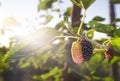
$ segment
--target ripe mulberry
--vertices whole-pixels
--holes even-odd
[[[113,56],[114,52],[113,49],[109,46],[108,45],[108,50],[105,51],[105,57],[109,59],[113,57],[114,55]]]
[[[92,55],[93,51],[93,47],[90,41],[86,40],[87,39],[82,39],[80,42],[78,41],[73,42],[72,45],[71,51],[72,55],[72,58],[74,62],[78,64],[84,61],[89,60]]]
[[[91,42],[85,39],[81,40],[80,44],[82,48],[82,52],[84,60],[89,60],[91,57],[93,53],[93,47]]]

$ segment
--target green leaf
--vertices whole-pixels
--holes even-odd
[[[95,81],[100,80],[101,80],[101,77],[100,77],[93,75],[92,77]]]
[[[107,33],[112,31],[114,27],[103,24],[97,23],[95,27],[95,30],[99,32]]]
[[[94,2],[96,0],[82,0],[83,4],[85,9],[89,8],[89,6],[91,6]]]
[[[68,23],[68,16],[64,16],[64,22]]]
[[[95,73],[96,69],[103,63],[104,56],[102,54],[98,53],[96,54],[94,54],[89,61],[89,65],[90,67],[89,68],[91,72],[91,74]]]
[[[48,73],[41,75],[42,80],[45,80],[51,77],[56,75],[57,73],[61,73],[62,69],[60,69],[57,67],[54,68]]]
[[[94,21],[91,21],[87,24],[94,29],[99,32],[106,33],[111,33],[114,29],[114,27],[112,26],[100,23],[97,23],[99,22],[92,20]]]
[[[20,68],[25,68],[29,66],[30,66],[30,62],[27,62],[22,64],[21,63]]]
[[[35,80],[41,80],[41,77],[38,75],[33,75],[32,79]]]
[[[77,5],[78,7],[82,8],[81,3],[80,5],[80,0],[71,0],[73,4]]]
[[[104,81],[113,81],[115,80],[111,77],[106,77],[105,76]]]
[[[89,20],[88,25],[93,28],[95,27],[95,24],[97,24],[97,21],[96,21],[92,20],[94,21],[90,21]]]
[[[120,29],[118,29],[113,33],[115,37],[120,37]]]
[[[46,17],[46,15],[40,15],[40,17]]]
[[[111,65],[118,61],[120,61],[120,57],[118,56],[114,56],[110,61],[110,63]]]
[[[52,8],[52,4],[58,0],[42,0],[44,1],[40,1],[38,5],[38,11],[41,10],[46,10],[50,8]]]
[[[120,4],[120,0],[110,0],[111,3],[116,4]]]
[[[92,38],[93,38],[94,34],[94,29],[91,29],[86,32],[87,33],[87,37]]]
[[[35,80],[45,81],[50,78],[54,78],[55,80],[56,81],[60,81],[62,74],[62,69],[61,69],[57,67],[56,67],[52,69],[47,73],[45,73],[41,75],[35,75],[31,78]]]
[[[120,52],[120,42],[119,44],[120,40],[120,37],[116,37],[118,38],[114,38],[110,41],[112,42],[110,43],[114,50],[118,52]]]
[[[40,10],[46,10],[47,8],[46,4],[48,3],[44,0],[45,1],[39,2],[38,8],[38,12]]]
[[[53,16],[49,15],[48,16],[47,15],[45,19],[47,19],[42,23],[40,23],[44,25],[49,23],[53,18]]]
[[[105,19],[105,18],[98,16],[95,17],[91,20],[100,21],[104,21]]]
[[[54,9],[51,11],[60,12],[60,9]]]
[[[68,7],[64,14],[64,16],[71,16],[72,7]]]
[[[113,23],[115,23],[120,22],[120,18],[115,18],[117,19],[114,19]]]
[[[62,27],[64,27],[64,21],[60,21],[60,22],[56,24],[55,29],[58,30]]]
[[[73,4],[77,5],[78,7],[86,9],[89,8],[89,6],[91,6],[94,3],[95,0],[71,0]],[[82,1],[80,2],[80,1]],[[82,3],[81,3],[82,2]],[[82,6],[83,5],[83,6]]]

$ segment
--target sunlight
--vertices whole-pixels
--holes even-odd
[[[14,40],[12,39],[11,41],[11,38],[15,38],[13,39],[15,40],[19,40],[17,41],[22,40],[23,40],[27,37],[28,38],[33,36],[30,34],[36,31],[41,28],[43,27],[41,25],[37,26],[33,26],[34,22],[32,21],[31,23],[25,22],[27,23],[19,23],[19,24],[7,22],[6,24],[6,21],[4,25],[3,23],[0,27],[0,45],[1,47],[6,46],[4,47],[9,47],[9,43],[12,41]],[[26,25],[29,24],[29,26]],[[4,33],[2,33],[3,30]],[[33,40],[32,37],[31,39]]]
[[[9,47],[9,43],[14,40],[10,38],[15,38],[15,40],[18,39],[22,40],[23,39],[27,36],[32,32],[33,32],[38,29],[42,27],[40,24],[38,27],[38,23],[34,18],[32,19],[25,20],[21,22],[21,21],[18,20],[20,19],[15,19],[17,18],[10,16],[12,17],[8,17],[2,18],[0,14],[0,19],[1,17],[0,22],[0,37],[1,35],[0,40],[0,47],[6,46],[4,47]]]
[[[6,46],[4,47],[9,47],[10,39],[9,40],[10,36],[8,35],[1,35],[0,33],[0,47]]]
[[[13,40],[12,38],[16,38],[17,36],[17,38],[28,35],[28,31],[25,30],[27,29],[18,28],[13,28],[15,27],[8,29],[4,30],[4,33],[2,34],[0,34],[0,47],[6,46],[4,47],[9,47],[10,42],[14,41]]]

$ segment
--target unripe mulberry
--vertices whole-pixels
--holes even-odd
[[[85,39],[81,40],[80,44],[82,48],[82,52],[84,60],[89,60],[91,57],[93,53],[93,47],[91,42]]]
[[[78,41],[73,42],[72,45],[71,51],[72,55],[72,58],[74,62],[78,64],[86,60],[89,60],[92,55],[93,51],[93,47],[90,41],[89,41],[85,39],[81,40],[80,42]]]
[[[113,53],[114,55],[113,50],[109,45],[108,50],[105,51],[105,57],[109,59],[113,57],[114,56]]]
[[[78,64],[82,62],[83,62],[83,61],[82,48],[79,41],[75,41],[72,43],[71,52],[73,61]]]

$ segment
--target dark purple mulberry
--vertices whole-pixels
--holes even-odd
[[[93,53],[93,47],[91,42],[85,39],[82,39],[80,43],[80,44],[82,48],[82,52],[84,60],[89,60],[91,57]]]

